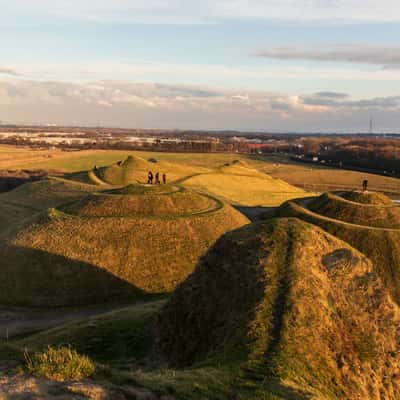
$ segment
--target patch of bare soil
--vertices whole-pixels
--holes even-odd
[[[115,387],[111,385],[100,384],[92,381],[72,382],[57,382],[18,374],[10,376],[0,376],[0,400],[92,400],[174,400],[169,396],[158,396],[145,389],[129,387]]]

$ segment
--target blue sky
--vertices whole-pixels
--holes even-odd
[[[0,120],[19,123],[100,124],[112,126],[197,129],[241,129],[281,131],[360,131],[368,129],[369,116],[373,115],[378,130],[400,132],[400,3],[390,0],[375,1],[367,0],[223,0],[196,2],[189,0],[146,0],[85,1],[15,0],[11,2],[0,0]]]

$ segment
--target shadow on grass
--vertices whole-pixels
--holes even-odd
[[[129,300],[141,299],[158,296],[162,294],[150,294],[107,271],[99,266],[40,250],[3,244],[0,249],[0,303],[4,305],[39,307],[46,307],[50,308],[66,306],[76,306],[100,304],[108,302],[123,302]]]

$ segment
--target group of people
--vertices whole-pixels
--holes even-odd
[[[161,184],[159,171],[158,173],[157,171],[154,177],[152,171],[149,171],[148,174],[148,184]],[[167,178],[165,173],[163,173],[162,176],[162,183],[165,184],[167,183]]]

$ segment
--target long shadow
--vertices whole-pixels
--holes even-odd
[[[233,205],[233,207],[247,217],[251,222],[255,222],[267,219],[273,217],[274,214],[278,207],[265,207],[257,206],[253,207],[247,206],[237,206]]]
[[[0,304],[4,305],[38,307],[46,307],[50,308],[68,306],[78,306],[98,304],[103,304],[109,302],[123,302],[128,300],[145,298],[160,295],[150,294],[105,270],[95,265],[36,249],[27,248],[6,244],[2,244],[0,248]]]

